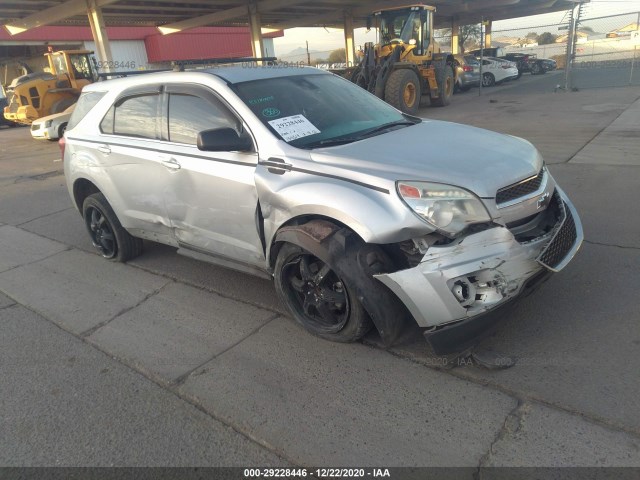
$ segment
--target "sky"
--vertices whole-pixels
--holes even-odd
[[[326,52],[326,57],[333,49],[344,48],[344,38],[342,29],[308,28],[293,28],[284,31],[284,37],[274,38],[274,45],[276,53],[282,60],[286,60],[286,54],[299,47],[305,48],[305,42],[309,41],[309,51]],[[640,0],[592,0],[586,7],[586,14],[588,18],[640,11]],[[562,21],[565,12],[556,12],[554,13],[495,22],[493,26],[494,31],[504,29],[559,23]],[[364,28],[354,30],[356,48],[366,42],[376,42],[374,29],[367,33]]]

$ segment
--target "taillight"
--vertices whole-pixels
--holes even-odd
[[[64,155],[66,144],[65,137],[63,136],[59,139],[58,143],[61,151],[61,155],[63,162],[64,160]]]
[[[473,71],[473,67],[469,66],[463,66],[463,71],[466,72],[471,72]]]

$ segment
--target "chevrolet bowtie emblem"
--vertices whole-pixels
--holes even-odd
[[[549,192],[545,193],[538,199],[537,204],[537,209],[540,209],[544,207],[547,201],[550,196]]]

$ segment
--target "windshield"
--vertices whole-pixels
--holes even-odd
[[[419,43],[420,35],[421,20],[419,11],[411,11],[407,9],[381,12],[380,16],[380,43],[384,45],[390,43],[394,40],[400,40],[408,44],[411,39]]]
[[[265,79],[240,83],[233,86],[239,96],[263,123],[280,138],[294,146],[302,148],[310,148],[345,138],[345,142],[358,140],[358,136],[375,130],[383,134],[385,129],[377,130],[386,125],[397,123],[403,124],[409,122],[411,117],[405,117],[400,112],[356,85],[335,75],[315,74]]]
[[[68,73],[66,62],[64,56],[60,54],[56,55],[51,55],[52,60],[55,71],[50,73],[57,74],[61,74]]]
[[[88,55],[84,54],[75,54],[69,56],[73,70],[74,75],[76,79],[85,79],[92,80],[92,74],[89,60]]]

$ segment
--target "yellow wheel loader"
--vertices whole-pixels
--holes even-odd
[[[92,65],[90,56],[93,52],[81,50],[63,51],[49,52],[44,55],[48,58],[49,67],[48,72],[29,73],[14,79],[6,89],[8,104],[4,109],[4,116],[8,121],[29,125],[38,118],[61,112],[76,102],[84,86],[97,80],[97,74]]]
[[[373,17],[378,34],[378,44],[369,43],[365,44],[363,58],[357,67],[348,74],[350,80],[391,104],[402,112],[413,115],[417,113],[422,95],[428,95],[435,106],[444,106],[449,104],[453,93],[455,82],[454,60],[452,54],[442,52],[433,35],[433,18],[435,7],[423,5],[413,5],[405,7],[390,8],[374,12]]]

